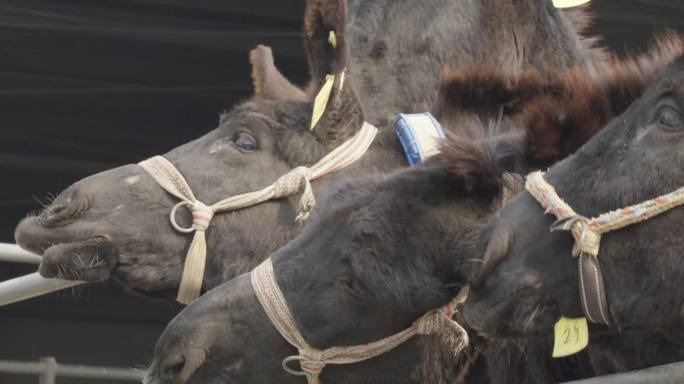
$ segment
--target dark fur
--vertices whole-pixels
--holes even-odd
[[[541,104],[531,116],[549,116],[540,127],[555,126],[559,133],[547,137],[552,149],[548,154],[575,153],[549,170],[545,178],[556,188],[559,195],[578,212],[588,217],[646,200],[681,187],[681,142],[684,125],[679,117],[665,119],[674,126],[665,127],[661,119],[665,110],[682,115],[684,60],[681,38],[670,37],[661,42],[652,64],[646,56],[611,65],[610,76],[599,78],[598,97],[588,98],[598,105],[599,115],[609,117],[620,113],[579,149],[555,145],[571,135],[568,128],[580,121],[584,128],[590,118],[584,96],[577,95],[556,106]],[[680,255],[681,237],[674,234],[682,218],[682,211],[678,209],[646,222],[604,235],[599,257],[606,283],[612,328],[592,327],[592,338],[587,353],[597,374],[634,369],[681,360],[684,356],[680,327],[684,324],[677,277],[684,271]],[[566,232],[548,232],[553,219],[525,192],[498,212],[490,222],[485,238],[504,232],[511,241],[505,248],[495,244],[493,252],[498,253],[487,260],[465,311],[467,322],[492,339],[550,334],[554,322],[562,315],[577,317],[581,315],[575,259],[571,257],[572,239]],[[590,134],[591,128],[580,132],[578,138]],[[568,111],[578,111],[577,116],[567,115]],[[577,89],[591,89],[581,84]]]
[[[514,127],[514,133],[493,123],[487,128],[450,130],[449,139],[443,145],[442,153],[458,175],[471,178],[486,186],[502,185],[501,171],[515,172],[525,168],[531,169],[540,168],[566,157],[574,152],[611,120],[620,114],[640,96],[651,80],[684,51],[684,39],[678,35],[668,35],[657,39],[652,50],[623,60],[613,59],[597,74],[576,67],[567,71],[544,74],[534,69],[527,70],[518,76],[508,76],[491,68],[452,70],[444,74],[435,110],[436,114],[448,120],[451,115],[469,110],[477,114],[495,115],[498,108],[504,115],[521,113],[523,123]],[[522,164],[511,160],[511,150],[522,153]],[[481,133],[492,131],[496,133],[486,140]]]
[[[502,131],[514,133],[516,116],[482,118],[478,115],[470,120],[471,125],[453,127],[462,133],[445,146],[449,161],[438,158],[416,168],[402,170],[386,176],[366,177],[340,184],[328,195],[324,207],[311,225],[299,236],[272,256],[277,280],[305,338],[314,346],[352,345],[380,339],[405,328],[426,311],[444,303],[467,282],[473,265],[479,262],[479,236],[487,219],[491,214],[500,188],[481,188],[498,183],[484,181],[494,173],[474,174],[471,170],[497,167],[496,172],[503,172],[499,159],[479,162],[486,147],[488,157],[496,159],[498,154],[488,143],[510,140],[496,135]],[[294,352],[272,328],[245,282],[246,275],[208,293],[187,308],[164,333],[157,346],[157,358],[150,371],[151,378],[164,373],[163,367],[188,340],[209,340],[198,345],[214,352],[192,376],[191,382],[212,382],[230,378],[237,381],[296,383],[299,378],[284,375],[277,368],[279,359]],[[322,378],[325,383],[402,382],[448,383],[457,379],[471,362],[469,352],[453,360],[447,344],[435,343],[442,338],[432,337],[418,340],[423,346],[417,349],[413,341],[385,355],[359,364],[327,367]],[[550,363],[548,338],[541,342],[496,346],[486,350],[493,380],[508,382],[544,383],[588,376],[595,371],[586,354]],[[266,364],[251,368],[245,360],[235,369],[232,364],[236,357],[255,350],[251,345],[255,340],[261,347],[274,351]],[[513,153],[513,163],[525,165],[525,149],[532,141],[524,139]],[[450,127],[461,117],[441,112],[445,126]],[[205,330],[198,324],[220,324]],[[559,129],[557,124],[548,124],[548,130]],[[541,89],[552,88],[540,80]],[[564,98],[552,99],[563,104]]]
[[[264,187],[295,166],[310,165],[356,131],[364,119],[381,128],[375,144],[357,165],[313,183],[315,195],[321,199],[335,179],[391,170],[406,164],[391,126],[398,112],[427,110],[437,95],[440,73],[446,65],[456,68],[478,65],[501,66],[515,74],[533,66],[543,71],[580,65],[594,71],[603,66],[604,55],[587,47],[567,19],[545,0],[471,2],[468,6],[448,0],[427,3],[421,0],[352,0],[348,6],[345,1],[310,0],[306,7],[304,34],[312,81],[304,90],[290,83],[276,68],[269,47],[258,47],[250,54],[256,97],[223,114],[217,129],[164,155],[181,170],[200,199],[208,203],[233,195]],[[168,224],[168,212],[175,202],[138,167],[131,165],[101,173],[77,183],[63,192],[44,215],[60,211],[46,227],[35,216],[22,221],[15,232],[17,243],[44,256],[42,270],[50,277],[59,269],[64,277],[92,281],[111,276],[132,290],[148,296],[173,297],[180,279],[184,255],[191,237],[174,232]],[[302,231],[295,223],[294,199],[284,199],[228,214],[217,214],[207,234],[209,254],[204,287],[210,288],[248,270]],[[313,100],[327,74],[339,74],[346,66],[348,73],[342,92],[335,87],[326,111],[312,133],[309,128]],[[253,153],[243,154],[230,143],[244,133],[252,135],[260,147]],[[101,253],[78,250],[77,244],[96,237],[109,244]],[[450,118],[476,126],[476,117],[468,113],[456,113]],[[337,32],[337,47],[327,43],[330,30]],[[86,210],[75,210],[78,200],[92,201]],[[100,268],[82,268],[98,258]],[[74,243],[74,247],[51,247],[58,243]],[[73,253],[79,253],[84,262],[75,263]],[[477,116],[484,121],[492,116]]]
[[[460,107],[466,109],[475,104],[474,113],[480,113],[488,107],[492,110],[498,105],[506,112],[520,111],[524,117],[523,139],[509,131],[502,139],[484,134],[493,128],[481,129],[479,136],[473,128],[450,134],[443,146],[443,154],[456,174],[464,178],[470,186],[476,185],[490,190],[504,186],[503,171],[513,172],[546,166],[572,153],[641,94],[649,81],[682,50],[682,39],[670,36],[649,53],[620,62],[613,61],[606,71],[595,77],[576,68],[557,75],[543,75],[537,71],[528,71],[517,78],[497,74],[490,69],[453,72],[446,75],[440,93],[438,108]],[[625,368],[625,364],[597,364],[592,352],[592,365],[587,354],[561,362],[550,362],[547,339],[488,348],[485,354],[490,367],[490,377],[495,382],[505,382],[514,376],[521,382],[548,382],[614,372]],[[608,355],[620,360],[638,350],[633,349],[628,352],[613,349]],[[647,64],[646,57],[654,57],[654,64]],[[521,154],[516,162],[514,153]],[[479,99],[476,103],[470,104],[473,98]],[[666,358],[652,361],[667,362]],[[640,367],[634,363],[628,367]]]
[[[568,20],[546,0],[488,0],[470,2],[407,0],[351,1],[347,18],[344,1],[311,1],[307,4],[304,32],[311,73],[311,85],[289,99],[281,99],[291,87],[275,69],[263,48],[253,54],[254,76],[259,96],[225,114],[217,129],[164,155],[180,169],[200,199],[210,204],[225,197],[264,187],[296,165],[308,165],[353,133],[363,117],[382,130],[370,151],[353,167],[314,183],[316,196],[322,197],[332,183],[340,178],[382,172],[404,165],[404,158],[391,127],[397,112],[427,110],[436,96],[440,74],[445,65],[456,67],[483,65],[507,68],[513,75],[531,67],[546,71],[580,65],[593,72],[601,66],[601,55],[587,48]],[[49,227],[40,226],[35,217],[24,220],[16,230],[17,243],[45,255],[44,264],[61,264],[73,258],[52,243],[75,243],[98,235],[115,244],[116,252],[108,255],[109,275],[141,294],[170,297],[177,287],[190,237],[173,232],[168,223],[168,211],[176,203],[139,168],[131,165],[93,176],[70,187],[57,198],[54,204],[68,206],[81,195],[95,203],[77,216],[62,215]],[[303,231],[294,224],[294,199],[284,199],[216,217],[207,233],[209,259],[203,288],[209,289],[248,270]],[[346,330],[365,340],[406,325],[422,312],[453,294],[444,282],[464,280],[450,274],[422,279],[406,274],[404,280],[383,281],[376,273],[377,292],[386,292],[383,282],[416,292],[377,297],[388,302],[387,313],[368,313],[379,316],[383,329],[363,329],[356,333],[356,323],[345,322]],[[418,364],[415,345],[411,344],[397,351],[407,363],[401,370],[387,370],[395,365],[381,359],[351,367],[330,367],[328,375],[341,378],[357,375],[346,382],[402,382]],[[227,340],[233,331],[252,336],[255,345],[267,345],[273,336],[272,329],[250,334],[255,328],[268,326],[246,289],[243,278],[230,285],[244,294],[230,303],[247,307],[228,315],[224,326],[234,327],[212,340],[198,339],[197,343]],[[473,248],[476,231],[489,213],[494,191],[472,198],[473,213],[463,213],[442,224],[444,228],[456,228],[443,237],[453,239],[454,251],[463,256]],[[245,371],[225,373],[230,357],[210,355],[203,375],[239,375],[252,370],[265,382],[281,379],[280,361],[290,350],[285,346],[255,360],[247,348],[237,358],[246,360]],[[350,72],[342,92],[334,91],[329,107],[313,133],[308,128],[313,99],[325,74],[338,74],[346,66]],[[424,193],[427,205],[442,203],[450,195],[438,196],[428,193],[446,173],[448,181],[455,176],[442,167],[437,176],[403,188],[396,198]],[[350,341],[345,334],[338,339],[313,325],[346,319],[338,312],[335,318],[302,319],[303,329],[316,334],[311,337],[322,344]],[[246,134],[254,136],[260,148],[249,154],[237,148],[235,138]],[[476,116],[466,113],[449,117],[474,126],[496,116]],[[435,260],[423,263],[423,269],[451,271],[450,263]],[[101,279],[106,273],[89,274],[87,269],[77,275],[90,280]],[[327,41],[330,30],[336,30],[338,45],[333,48]],[[376,242],[382,228],[358,241]],[[200,327],[209,334],[219,326],[209,321]],[[163,365],[163,375],[173,375],[175,365]],[[189,354],[185,370],[197,363],[195,354]],[[403,316],[389,320],[386,315],[399,308]],[[386,227],[410,219],[406,215],[386,223]],[[189,225],[187,211],[178,214],[183,225]],[[458,177],[453,187],[457,192],[466,187]],[[408,267],[420,267],[419,262],[407,258]],[[317,269],[311,276],[325,276],[325,269]],[[445,249],[432,248],[423,250],[442,254]],[[241,315],[249,315],[255,310],[247,325]],[[260,379],[251,377],[241,381],[258,383]],[[281,382],[302,379],[287,376]],[[427,207],[417,204],[415,214]],[[514,124],[507,115],[503,124]],[[179,351],[170,346],[169,356]],[[429,291],[427,281],[438,291]],[[444,376],[456,374],[446,370]]]

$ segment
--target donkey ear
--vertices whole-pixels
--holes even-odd
[[[288,100],[292,100],[307,101],[308,97],[303,90],[289,82],[279,71],[275,66],[271,48],[263,45],[259,45],[250,52],[250,60],[252,67],[252,75],[254,86],[255,94],[257,98],[277,100],[279,99]]]
[[[347,0],[307,0],[304,19],[304,31],[305,43],[313,84],[318,84],[329,74],[336,74],[342,72],[347,64],[346,28],[347,10]]]
[[[359,130],[364,121],[364,116],[362,107],[356,95],[349,84],[345,84],[344,71],[342,74],[335,77],[329,99],[322,115],[318,121],[311,121],[316,124],[312,126],[313,132],[317,139],[324,144],[333,144],[346,139],[350,137]],[[319,103],[319,97],[317,97],[314,105]],[[314,115],[316,109],[314,106]]]
[[[498,226],[492,229],[485,250],[481,265],[474,265],[471,273],[472,287],[479,287],[484,281],[484,277],[499,264],[505,259],[508,254],[512,240],[512,233],[506,226]]]
[[[364,119],[361,105],[349,82],[349,79],[345,80],[348,57],[346,38],[347,0],[307,0],[304,22],[304,31],[305,43],[311,74],[310,92],[315,95],[312,123],[312,128],[316,137],[324,144],[331,144],[347,138],[354,134],[362,124]]]

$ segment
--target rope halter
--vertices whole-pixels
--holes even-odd
[[[575,241],[572,251],[572,255],[578,258],[578,263],[580,282],[580,295],[583,309],[588,319],[593,322],[609,325],[607,303],[603,278],[598,261],[598,257],[602,235],[649,219],[657,215],[684,204],[684,187],[675,191],[644,202],[608,212],[590,219],[576,213],[563,199],[559,197],[554,187],[546,182],[543,172],[538,171],[532,173],[527,176],[525,188],[542,206],[546,213],[552,213],[558,220],[552,225],[551,230],[563,230],[571,233]]]
[[[260,190],[232,196],[211,205],[206,204],[196,198],[186,180],[173,164],[161,156],[155,156],[138,164],[166,191],[181,201],[171,209],[170,220],[172,227],[182,233],[194,233],[193,239],[187,252],[177,298],[178,303],[188,304],[200,295],[206,261],[206,232],[215,214],[250,207],[266,201],[297,195],[301,195],[299,200],[296,221],[303,224],[315,207],[315,198],[310,182],[328,174],[346,167],[360,159],[370,146],[377,133],[377,128],[365,122],[360,130],[352,137],[329,153],[311,167],[297,167],[280,177],[272,184]],[[176,220],[176,212],[181,207],[188,207],[192,213],[192,225],[186,228],[179,225]]]
[[[321,384],[320,375],[327,364],[350,364],[370,359],[385,353],[407,341],[416,335],[436,334],[444,330],[451,332],[458,338],[455,354],[467,346],[469,342],[468,334],[462,326],[452,318],[462,303],[466,300],[469,291],[467,287],[462,289],[455,298],[444,306],[426,313],[405,330],[377,341],[366,344],[353,346],[341,346],[320,350],[310,346],[299,331],[295,320],[275,279],[271,258],[269,258],[251,272],[251,283],[256,296],[271,322],[284,339],[298,350],[298,355],[291,356],[284,359],[282,363],[283,369],[290,374],[306,377],[308,384]],[[299,362],[300,370],[293,369],[290,364],[294,362]]]

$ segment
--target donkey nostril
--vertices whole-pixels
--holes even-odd
[[[161,370],[161,375],[164,380],[173,380],[179,378],[185,366],[185,357],[180,354],[176,354],[178,355],[169,356],[163,361],[160,368]]]
[[[49,215],[58,215],[64,211],[65,207],[66,206],[59,204],[61,205],[58,205],[51,207],[49,211]]]
[[[65,224],[86,212],[90,208],[91,200],[85,196],[75,198],[72,196],[64,198],[59,198],[40,215],[39,216],[39,224],[47,228],[49,228]]]
[[[206,354],[205,350],[196,348],[183,348],[177,347],[166,348],[166,352],[160,360],[158,373],[162,383],[177,384],[186,383],[204,363],[206,358]]]

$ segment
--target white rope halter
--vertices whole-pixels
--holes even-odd
[[[182,233],[190,233],[195,232],[186,257],[177,298],[178,303],[188,304],[200,295],[206,261],[206,242],[205,233],[216,213],[236,210],[256,205],[269,200],[301,194],[298,206],[297,222],[301,223],[308,218],[315,206],[315,199],[310,182],[328,174],[346,167],[360,159],[370,146],[377,133],[377,128],[365,122],[360,130],[352,137],[310,167],[297,167],[279,178],[272,184],[260,190],[229,197],[211,205],[206,204],[197,199],[181,173],[167,160],[161,156],[155,156],[139,163],[165,191],[182,200],[171,209],[170,220],[173,228]],[[176,221],[176,211],[183,206],[188,206],[192,212],[192,226],[188,228],[181,227]]]
[[[270,257],[251,272],[251,283],[254,291],[261,305],[272,323],[285,340],[297,349],[299,354],[285,358],[282,363],[283,369],[291,374],[306,377],[308,384],[322,384],[319,376],[327,364],[349,364],[367,360],[385,353],[391,350],[417,335],[425,335],[438,333],[442,330],[454,331],[459,339],[455,350],[456,354],[469,344],[468,334],[462,326],[452,319],[459,307],[467,298],[469,289],[464,287],[453,300],[442,307],[428,312],[417,320],[408,328],[400,332],[377,341],[366,344],[353,346],[341,346],[320,350],[310,346],[298,330],[295,320],[275,279],[271,258]],[[294,361],[299,361],[301,371],[293,370],[288,364]]]

